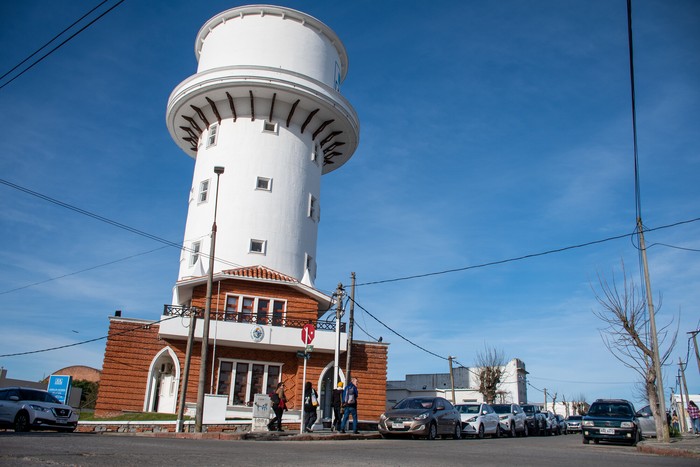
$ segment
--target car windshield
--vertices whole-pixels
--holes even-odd
[[[492,405],[492,407],[496,413],[503,414],[510,413],[511,411],[511,406],[507,404],[495,404],[497,405]]]
[[[432,398],[408,398],[402,400],[393,407],[395,409],[429,409],[432,407],[434,399]]]
[[[25,389],[20,389],[20,399],[25,401],[46,402],[50,403],[61,404],[54,396],[47,392],[37,390]]]
[[[580,416],[569,416],[567,419],[567,420],[572,421],[579,421],[583,418]]]
[[[465,414],[478,414],[480,406],[477,404],[471,404],[467,405],[457,405],[456,407],[459,412]]]
[[[535,412],[535,407],[533,406],[522,406],[523,411],[528,414],[534,414]]]
[[[633,414],[631,408],[626,404],[616,404],[613,403],[609,404],[593,404],[587,415],[594,416],[621,417],[631,417]]]

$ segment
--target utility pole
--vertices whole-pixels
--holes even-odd
[[[547,411],[547,388],[545,388],[543,389],[544,395],[544,410]]]
[[[339,378],[339,365],[340,343],[340,321],[343,314],[342,306],[343,302],[344,291],[342,283],[339,283],[336,292],[336,319],[335,323],[336,341],[334,360],[334,365],[333,388],[336,389]]]
[[[696,331],[689,332],[688,334],[692,334],[696,359],[698,366],[699,374],[700,372],[700,352],[698,348],[697,337],[698,332],[700,332],[700,331],[696,330]]]
[[[637,228],[639,237],[646,291],[646,295],[649,318],[652,352],[652,358],[656,380],[655,382],[658,402],[658,416],[656,421],[657,435],[657,440],[668,443],[670,439],[669,427],[666,421],[666,411],[665,398],[662,377],[662,370],[658,344],[658,340],[653,299],[649,275],[645,244],[643,227],[641,217],[637,217]],[[659,428],[660,432],[661,436],[659,436]]]
[[[686,403],[689,404],[690,400],[685,375],[684,369],[681,358],[679,356],[679,362],[680,372],[682,380],[682,394],[684,389]],[[685,408],[686,406],[684,402],[682,411],[683,413],[683,417],[685,421],[685,414],[686,412]]]
[[[184,373],[182,381],[182,387],[180,393],[180,397],[177,416],[176,428],[176,432],[183,432],[184,418],[184,413],[189,375],[192,349],[194,339],[194,335],[196,323],[196,308],[189,307],[190,315],[190,327],[187,342],[184,369]]]
[[[351,355],[353,335],[354,320],[355,290],[355,281],[356,279],[355,272],[351,272],[351,298],[349,314],[347,345],[346,360],[346,381],[350,381],[351,375],[351,361],[352,363]]]
[[[456,404],[455,387],[454,381],[453,366],[453,356],[448,356],[449,366],[451,384],[452,400],[453,404]]]

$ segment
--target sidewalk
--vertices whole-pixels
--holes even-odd
[[[638,443],[637,448],[639,452],[668,456],[692,458],[700,459],[700,437],[693,435],[684,435],[679,438],[671,438],[670,443],[663,443],[659,442],[654,439],[648,439]]]
[[[341,433],[324,429],[308,433],[300,433],[299,430],[286,430],[282,432],[275,431],[253,432],[216,432],[194,433],[151,432],[134,434],[129,434],[138,436],[164,438],[191,439],[246,440],[271,441],[299,441],[346,440],[377,439],[381,438],[380,434],[376,431],[368,431],[355,434],[351,432]]]

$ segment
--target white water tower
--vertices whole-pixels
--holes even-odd
[[[178,85],[169,97],[166,119],[171,138],[195,161],[178,281],[207,274],[216,185],[215,166],[225,166],[225,173],[220,176],[214,273],[242,266],[262,265],[313,286],[316,270],[317,231],[321,216],[320,176],[340,167],[352,156],[359,142],[359,121],[353,108],[338,91],[347,71],[348,60],[344,46],[334,32],[318,20],[301,12],[279,6],[251,5],[231,9],[211,18],[199,31],[195,44],[198,72]]]

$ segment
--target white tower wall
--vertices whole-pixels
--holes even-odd
[[[218,226],[214,272],[241,266],[263,265],[311,285],[315,276],[316,245],[321,203],[320,176],[339,167],[350,158],[359,143],[359,123],[353,107],[336,91],[348,67],[345,49],[332,31],[317,20],[300,12],[280,7],[255,5],[229,10],[213,18],[200,30],[195,48],[199,61],[198,73],[181,83],[170,96],[166,118],[169,131],[178,145],[195,160],[195,164],[178,279],[207,274],[216,187],[215,165],[226,167],[220,178],[217,221]],[[206,201],[200,203],[200,188],[206,180],[210,184]],[[264,241],[264,252],[251,251],[251,240]],[[192,249],[199,243],[199,261],[192,263]],[[269,182],[268,189],[258,188],[258,179]],[[313,198],[314,211],[309,210]]]

